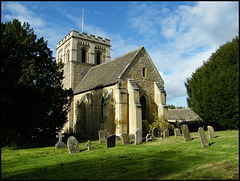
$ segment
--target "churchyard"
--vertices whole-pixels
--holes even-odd
[[[81,179],[98,180],[104,179],[115,180],[120,180],[133,179],[142,180],[146,179],[151,180],[170,180],[175,179],[179,180],[183,179],[190,180],[198,179],[208,180],[239,179],[239,131],[214,131],[214,138],[210,138],[208,132],[201,129],[197,132],[190,132],[185,139],[183,134],[163,137],[161,138],[153,136],[151,141],[139,143],[135,144],[135,140],[130,135],[130,144],[124,144],[122,140],[113,136],[116,141],[114,142],[112,138],[109,138],[110,142],[107,144],[108,138],[104,141],[100,140],[78,140],[78,143],[73,138],[73,143],[65,143],[67,147],[56,149],[62,139],[58,134],[56,137],[56,145],[51,147],[22,149],[7,147],[1,149],[1,179],[7,179],[22,180],[45,179],[50,180],[54,179],[61,180]],[[68,148],[69,144],[78,145],[79,151],[71,153]]]

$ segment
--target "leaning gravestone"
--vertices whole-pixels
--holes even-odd
[[[169,137],[169,131],[170,130],[167,129],[163,130],[163,137]]]
[[[146,142],[153,141],[152,136],[151,134],[147,134],[146,137]]]
[[[184,125],[181,125],[182,132],[185,142],[190,141],[191,141],[191,137],[189,132],[188,125],[186,124],[182,124]]]
[[[207,126],[208,130],[209,138],[215,138],[214,128],[211,126]]]
[[[115,147],[115,145],[116,135],[112,135],[108,137],[107,138],[107,148],[111,147]]]
[[[135,140],[134,144],[137,145],[142,144],[142,130],[139,128],[138,128],[135,133]]]
[[[174,130],[175,138],[177,136],[181,136],[180,129],[179,128],[175,128]]]
[[[209,146],[206,134],[205,133],[205,132],[202,127],[199,127],[198,131],[201,143],[202,147],[202,148],[206,148],[209,147]]]
[[[153,136],[158,137],[158,128],[156,127],[155,126],[152,130],[152,135],[155,135]]]
[[[108,135],[107,136],[107,131],[105,130],[99,130],[98,133],[99,138],[99,142],[102,143],[106,142],[107,137]]]
[[[62,137],[63,137],[65,136],[60,133],[59,132],[57,136],[56,134],[56,138],[59,138],[58,142],[55,144],[55,148],[57,149],[61,149],[66,148],[66,144],[63,142],[62,141]]]
[[[74,153],[78,153],[79,152],[79,148],[77,139],[73,136],[70,136],[67,141],[67,143],[69,154]]]
[[[126,132],[125,132],[121,134],[122,142],[124,144],[130,144],[130,138],[128,133]]]

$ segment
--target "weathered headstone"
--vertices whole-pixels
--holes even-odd
[[[99,130],[98,133],[99,138],[99,142],[102,143],[106,142],[107,137],[108,135],[106,130]]]
[[[151,134],[147,134],[146,137],[146,142],[153,141]]]
[[[69,154],[74,153],[78,153],[79,152],[79,148],[77,139],[73,136],[70,136],[67,141],[67,143]]]
[[[91,151],[91,146],[92,144],[90,140],[88,140],[88,143],[87,141],[86,146],[88,146],[88,151]]]
[[[163,130],[163,137],[169,137],[169,131],[170,130],[167,129]]]
[[[189,132],[188,125],[187,124],[183,124],[182,126],[181,124],[181,128],[182,132],[185,142],[190,141],[191,141],[191,137]]]
[[[152,135],[155,135],[153,136],[158,137],[158,128],[156,127],[155,126],[152,130]]]
[[[208,130],[209,138],[215,138],[214,128],[211,126],[207,126]]]
[[[174,130],[175,138],[177,136],[181,136],[180,129],[179,128],[175,128]]]
[[[155,141],[156,140],[156,136],[155,135],[151,135],[152,141]]]
[[[130,144],[130,138],[128,133],[126,132],[125,132],[121,134],[122,142],[124,144]]]
[[[60,133],[59,132],[57,136],[56,134],[56,138],[59,138],[58,142],[55,144],[55,148],[57,149],[61,149],[66,148],[66,145],[63,141],[62,143],[62,138],[65,136]]]
[[[131,139],[135,139],[135,134],[129,134],[129,138]]]
[[[209,147],[209,146],[206,134],[205,133],[205,132],[202,127],[199,127],[198,131],[201,143],[202,147],[202,148],[206,148]]]
[[[108,137],[107,138],[107,148],[111,147],[115,147],[116,135],[112,135]]]
[[[135,140],[134,144],[137,145],[142,144],[142,130],[139,128],[138,128],[135,133]]]

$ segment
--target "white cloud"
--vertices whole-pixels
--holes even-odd
[[[162,76],[165,83],[165,87],[167,94],[167,102],[179,104],[178,103],[185,101],[183,106],[187,107],[186,98],[187,96],[184,82],[198,67],[202,65],[203,60],[207,60],[210,56],[220,45],[232,40],[239,32],[238,20],[239,21],[238,12],[238,2],[213,2],[197,2],[194,6],[186,5],[180,5],[174,10],[169,10],[165,4],[156,3],[155,6],[152,4],[141,4],[136,7],[132,6],[131,13],[129,13],[129,21],[133,24],[132,28],[135,28],[140,35],[149,40],[149,33],[153,41],[152,46],[148,44],[148,50],[151,57]],[[153,12],[155,13],[151,16],[149,12]],[[134,21],[139,16],[138,21],[134,22]],[[145,22],[148,27],[144,27]],[[138,23],[139,20],[142,24]]]
[[[3,4],[2,3],[4,10],[8,10],[11,14],[7,14],[3,17],[9,21],[13,19],[19,19],[22,23],[24,22],[28,22],[31,26],[36,27],[40,27],[45,25],[45,21],[39,17],[36,16],[34,12],[31,11],[21,4],[17,2],[7,2]]]

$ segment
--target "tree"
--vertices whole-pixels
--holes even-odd
[[[239,129],[239,38],[237,35],[232,41],[220,46],[218,50],[214,53],[211,56],[206,62],[193,73],[191,77],[186,80],[185,85],[187,92],[188,96],[187,100],[188,106],[192,108],[200,117],[204,119],[207,124],[211,124],[215,126],[218,126],[222,129]]]
[[[63,89],[61,81],[63,77],[62,65],[56,63],[49,48],[43,38],[38,39],[33,30],[28,23],[21,24],[18,20],[15,19],[10,22],[1,22],[1,126],[2,130],[1,131],[2,146],[6,144],[13,144],[23,146],[29,145],[34,146],[33,143],[40,144],[50,144],[43,140],[44,136],[49,141],[51,137],[55,137],[55,132],[60,130],[67,119],[67,115],[70,106],[72,95],[72,90]]]

